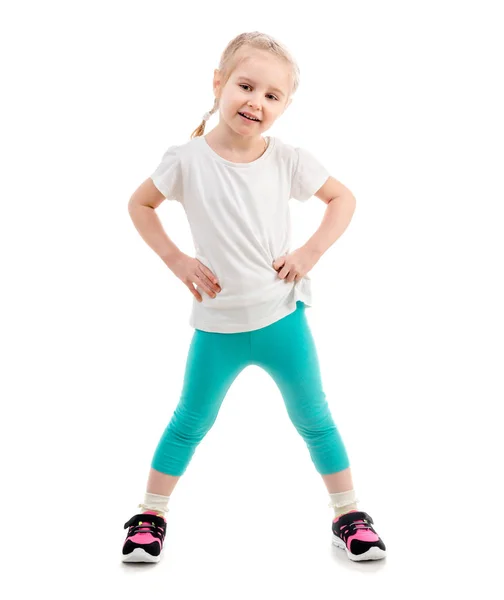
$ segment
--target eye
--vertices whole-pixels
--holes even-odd
[[[243,89],[244,85],[246,87],[251,87],[247,84],[239,84]],[[273,94],[268,94],[268,96],[270,96],[274,98],[274,99],[278,101],[278,97],[277,99]]]

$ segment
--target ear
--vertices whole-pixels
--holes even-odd
[[[217,94],[218,90],[220,86],[220,73],[218,68],[214,69],[213,86],[214,93]]]

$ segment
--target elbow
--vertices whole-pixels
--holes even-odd
[[[135,196],[134,195],[129,199],[128,204],[128,212],[131,214],[138,204],[135,200]]]

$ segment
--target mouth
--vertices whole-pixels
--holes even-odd
[[[237,113],[245,119],[249,121],[256,122],[262,122],[257,118],[250,117],[243,113],[239,113],[241,112]]]

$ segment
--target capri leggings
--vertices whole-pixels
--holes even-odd
[[[341,437],[333,421],[322,385],[319,364],[314,341],[306,318],[304,302],[298,301],[294,312],[268,326],[248,332],[226,333],[207,332],[195,329],[189,348],[181,397],[155,451],[151,466],[155,470],[178,477],[184,473],[198,445],[215,422],[221,405],[231,385],[243,369],[250,365],[262,367],[273,378],[281,393],[291,422],[304,440],[316,469],[321,474],[333,473],[349,468],[349,460]]]

